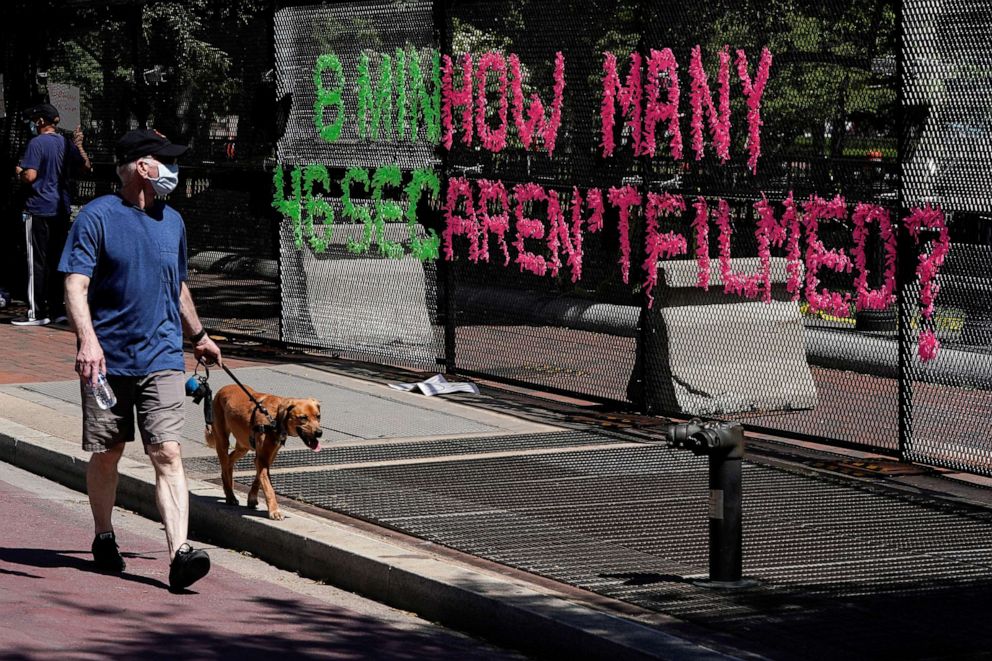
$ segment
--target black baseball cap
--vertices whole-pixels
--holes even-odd
[[[22,117],[26,120],[32,121],[36,118],[43,118],[50,123],[54,123],[59,117],[59,111],[52,105],[48,103],[41,103],[28,108],[22,112]]]
[[[167,158],[174,158],[182,155],[188,150],[188,146],[171,143],[164,135],[153,129],[134,129],[127,132],[118,142],[115,149],[115,155],[119,164],[128,163],[149,155]]]

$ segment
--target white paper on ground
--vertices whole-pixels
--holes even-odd
[[[438,374],[424,381],[416,383],[396,384],[388,384],[392,388],[404,391],[411,391],[418,389],[426,396],[431,396],[439,394],[446,394],[456,392],[466,392],[474,394],[479,394],[479,389],[474,383],[464,382],[460,382],[452,383],[447,381],[443,375]]]

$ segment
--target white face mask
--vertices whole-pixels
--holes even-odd
[[[153,159],[146,159],[146,163],[157,164],[159,175],[157,178],[148,178],[156,194],[160,196],[165,196],[174,191],[178,184],[178,178],[179,168],[178,164],[171,165],[167,165]]]

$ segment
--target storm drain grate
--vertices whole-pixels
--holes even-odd
[[[275,468],[288,468],[389,461],[508,451],[563,448],[587,445],[601,445],[626,442],[621,439],[583,431],[564,431],[536,434],[526,434],[388,443],[336,447],[325,442],[322,450],[318,453],[308,450],[281,450],[276,460]],[[219,470],[218,460],[213,457],[186,459],[185,464],[188,470],[199,472],[210,472]],[[235,470],[251,470],[254,465],[253,455],[249,454],[237,462]],[[289,438],[288,443],[300,443],[299,439]]]
[[[272,480],[280,494],[381,524],[449,547],[751,639],[772,657],[850,658],[905,657],[990,649],[992,633],[985,625],[992,599],[992,517],[918,499],[745,463],[745,574],[760,581],[756,589],[730,593],[702,588],[691,582],[707,575],[706,460],[658,446],[645,445],[507,458],[468,458],[407,465],[279,473]]]

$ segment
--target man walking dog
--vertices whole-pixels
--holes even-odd
[[[188,489],[182,463],[180,443],[184,422],[184,378],[183,333],[190,338],[196,358],[221,363],[221,351],[202,328],[186,283],[187,273],[185,224],[177,211],[155,197],[167,195],[178,185],[178,157],[188,150],[153,130],[139,129],[127,132],[117,144],[117,172],[123,186],[118,194],[101,196],[84,206],[72,228],[58,269],[66,274],[65,291],[70,322],[77,336],[76,368],[81,380],[83,419],[83,449],[92,452],[87,471],[87,489],[94,520],[96,537],[91,548],[98,568],[119,573],[126,567],[117,544],[111,520],[116,494],[119,461],[126,443],[135,439],[134,410],[137,414],[140,437],[156,473],[156,501],[164,525],[170,558],[169,587],[179,592],[206,575],[211,565],[207,554],[188,545]],[[101,409],[93,390],[104,373],[118,401],[108,409]]]

